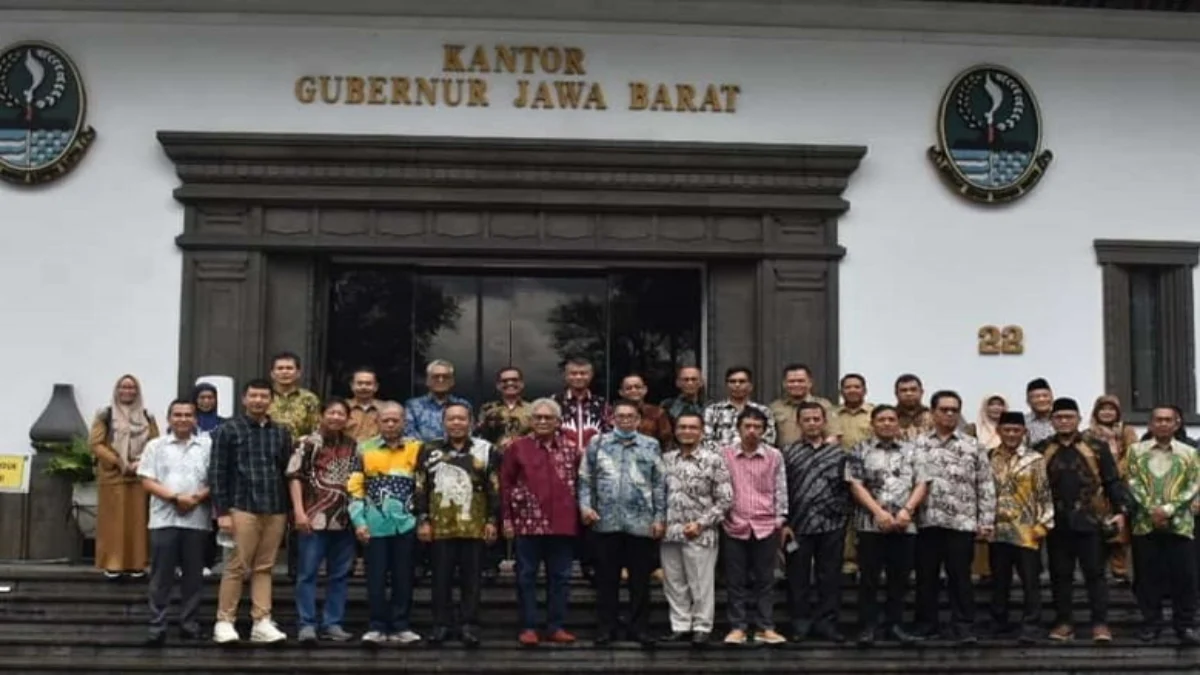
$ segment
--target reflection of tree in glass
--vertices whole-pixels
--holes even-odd
[[[413,363],[423,374],[425,365],[432,357],[429,353],[434,340],[440,331],[445,330],[451,332],[457,331],[463,312],[460,299],[427,280],[418,278],[415,284],[415,308],[412,324],[413,346]]]
[[[575,298],[558,304],[550,310],[546,321],[553,327],[551,342],[561,364],[570,358],[580,356],[588,359],[597,370],[597,379],[601,379],[606,365],[607,327],[604,302],[597,298],[585,296]]]

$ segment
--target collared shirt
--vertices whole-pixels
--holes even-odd
[[[671,421],[664,410],[657,405],[642,403],[639,407],[641,418],[638,431],[659,441],[661,448],[665,450],[674,440],[673,426]]]
[[[785,470],[782,455],[779,450],[768,444],[761,444],[749,455],[743,452],[740,442],[721,449],[729,472],[733,493],[733,502],[724,523],[724,529],[727,535],[736,539],[765,539],[786,523],[788,512],[788,500]]]
[[[320,399],[311,391],[302,388],[298,388],[286,393],[275,392],[267,413],[273,422],[287,428],[293,439],[308,435],[317,429],[320,421]]]
[[[845,470],[847,454],[839,444],[821,442],[815,445],[804,439],[785,447],[782,451],[786,474],[789,505],[789,525],[795,535],[806,535],[832,532],[844,529],[852,506],[849,490],[845,480]]]
[[[471,437],[462,449],[457,449],[445,438],[426,443],[419,454],[415,487],[415,510],[419,519],[426,520],[432,524],[434,539],[483,539],[486,524],[499,527],[500,503],[499,465],[501,457],[489,441]]]
[[[701,397],[689,398],[682,395],[680,395],[663,400],[660,405],[667,415],[673,427],[675,421],[682,415],[686,413],[703,416],[706,403]]]
[[[917,521],[920,528],[934,527],[975,533],[980,527],[993,527],[995,518],[995,482],[991,465],[985,450],[980,447],[975,439],[957,430],[944,439],[935,431],[918,437],[914,444],[918,461],[925,463],[930,483],[929,494],[919,510]]]
[[[593,509],[601,518],[592,527],[593,531],[604,533],[621,532],[635,536],[648,537],[653,523],[665,524],[667,507],[666,500],[666,484],[662,457],[658,441],[639,433],[626,440],[621,440],[612,431],[594,437],[588,446],[579,469],[578,498],[581,509]]]
[[[1000,446],[992,450],[990,460],[996,485],[996,508],[994,542],[1038,550],[1040,542],[1054,525],[1054,507],[1043,459],[1039,454],[1022,445],[1014,452]]]
[[[703,415],[705,431],[704,438],[721,447],[737,444],[741,441],[736,425],[741,409],[737,408],[732,402],[727,399],[722,401],[711,403],[705,409]],[[767,406],[753,401],[746,401],[744,406],[756,409],[763,413],[767,420],[767,427],[761,440],[768,445],[774,445],[777,434],[773,413]]]
[[[921,435],[930,432],[933,427],[932,413],[929,408],[919,404],[916,408],[908,409],[897,406],[896,410],[899,423],[901,440],[913,441]]]
[[[728,468],[719,450],[710,443],[703,442],[686,455],[679,449],[668,451],[663,458],[667,484],[667,526],[664,541],[679,543],[689,542],[704,547],[715,547],[718,542],[717,526],[723,521],[732,504],[733,490]],[[683,532],[685,526],[694,522],[701,526],[701,534],[689,540]]]
[[[371,536],[380,537],[405,534],[413,530],[417,524],[413,511],[416,466],[422,445],[417,439],[402,438],[391,444],[381,435],[359,443],[347,484],[347,491],[350,498],[349,515],[355,528],[366,526]]]
[[[208,484],[208,473],[211,451],[211,439],[206,435],[192,435],[186,439],[178,439],[172,432],[167,435],[155,438],[148,442],[139,461],[137,476],[154,480],[170,491],[177,494],[194,494],[203,490]],[[209,503],[205,501],[186,513],[180,513],[173,504],[156,496],[150,495],[149,529],[176,528],[209,530],[212,518]]]
[[[484,403],[480,410],[476,433],[482,438],[492,443],[502,452],[516,439],[531,432],[531,419],[532,411],[530,403],[521,398],[511,405],[502,400],[496,400]]]
[[[531,435],[515,439],[504,452],[500,472],[501,498],[501,519],[504,527],[512,527],[516,536],[577,536],[579,532],[579,518],[576,486],[582,453],[572,440],[560,433],[556,433],[548,442]]]
[[[1027,438],[1027,443],[1031,448],[1054,436],[1055,432],[1052,424],[1048,415],[1045,417],[1039,417],[1031,412],[1026,414],[1025,418]]]
[[[802,435],[799,425],[798,416],[799,407],[802,403],[815,402],[823,408],[826,421],[826,434],[830,431],[830,422],[833,414],[833,405],[829,400],[809,394],[803,402],[796,402],[786,398],[777,399],[768,406],[775,423],[778,444],[781,448],[799,441]]]
[[[1194,518],[1190,508],[1200,489],[1200,459],[1195,448],[1178,441],[1161,444],[1154,440],[1139,442],[1130,448],[1128,456],[1128,481],[1132,500],[1136,503],[1131,532],[1135,537],[1162,531],[1154,527],[1153,511],[1160,508],[1167,514],[1166,532],[1188,538],[1194,538]]]
[[[832,431],[840,435],[842,447],[847,450],[851,450],[860,443],[870,438],[873,433],[871,422],[871,413],[874,408],[873,404],[863,403],[859,408],[850,408],[844,405],[840,406],[834,411]]]
[[[373,399],[362,405],[355,398],[345,400],[350,410],[349,417],[345,432],[357,441],[362,441],[379,435],[378,417],[380,401]]]
[[[348,505],[347,485],[356,453],[356,444],[353,438],[344,433],[326,436],[317,432],[300,440],[289,459],[285,474],[289,480],[300,480],[302,491],[302,506],[313,530],[320,531],[338,531],[347,529],[350,524]]]
[[[292,437],[286,426],[275,424],[269,417],[257,422],[244,414],[229,420],[214,433],[209,470],[209,483],[213,508],[216,515],[221,516],[233,509],[255,514],[287,514],[290,500],[283,474],[292,450]]]
[[[846,480],[860,482],[881,508],[894,516],[903,508],[914,491],[920,484],[929,482],[925,463],[918,461],[914,445],[910,442],[900,439],[885,441],[873,436],[856,447],[851,453],[846,466]],[[862,532],[878,532],[874,517],[868,509],[860,504],[856,504],[853,517],[856,530]],[[909,534],[915,534],[917,530],[915,520],[904,531]]]
[[[445,434],[443,416],[445,408],[451,403],[465,405],[470,409],[470,404],[465,398],[452,394],[448,396],[445,402],[440,402],[431,394],[426,394],[422,396],[409,399],[404,405],[406,412],[406,425],[404,429],[404,436],[427,442],[443,439]]]
[[[586,448],[594,437],[611,430],[611,411],[604,397],[593,394],[589,391],[579,397],[569,390],[554,394],[552,398],[561,407],[562,415],[561,432],[565,434],[580,448]]]
[[[1054,502],[1055,527],[1063,531],[1097,532],[1113,507],[1123,512],[1125,500],[1115,461],[1107,445],[1076,435],[1064,442],[1056,436],[1046,440],[1037,448],[1045,458],[1047,474]]]

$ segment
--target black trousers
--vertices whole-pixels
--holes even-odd
[[[975,609],[971,579],[971,565],[974,553],[975,533],[936,527],[922,528],[917,536],[916,564],[917,568],[916,611],[916,622],[921,628],[934,629],[938,626],[938,600],[941,570],[945,568],[952,624],[959,630],[969,630],[974,623]]]
[[[149,594],[149,605],[151,614],[150,631],[156,636],[167,630],[167,616],[172,588],[178,583],[180,590],[179,623],[183,630],[194,633],[199,631],[196,615],[201,599],[206,547],[212,533],[206,530],[169,527],[150,529],[151,563]],[[176,568],[181,571],[181,576],[176,580]]]
[[[1162,623],[1162,604],[1165,597],[1170,597],[1172,608],[1172,622],[1175,630],[1180,631],[1192,628],[1195,620],[1197,599],[1196,560],[1195,544],[1193,540],[1173,534],[1156,532],[1145,536],[1136,536],[1132,538],[1135,577],[1134,590],[1143,619],[1148,627],[1159,628]]]
[[[992,543],[989,547],[989,556],[993,587],[992,591],[991,618],[998,627],[1008,625],[1010,597],[1013,572],[1016,571],[1021,583],[1023,600],[1021,622],[1025,627],[1037,627],[1040,623],[1041,607],[1039,581],[1041,558],[1039,549],[1026,548],[1006,543]]]
[[[621,572],[623,568],[628,570],[628,585],[630,604],[628,630],[635,637],[646,633],[648,629],[650,602],[650,577],[652,573],[658,542],[652,538],[620,533],[592,533],[589,539],[590,551],[594,554],[597,613],[598,617],[597,634],[610,636],[617,629]]]
[[[913,569],[917,536],[912,534],[867,532],[858,531],[858,563],[860,574],[859,601],[860,609],[860,621],[864,629],[880,628],[878,594],[881,573],[886,570],[887,579],[885,621],[887,626],[901,626],[903,607],[910,574]]]
[[[1087,589],[1093,626],[1107,623],[1108,591],[1104,574],[1104,546],[1099,531],[1076,531],[1054,528],[1047,538],[1047,544],[1055,613],[1055,625],[1072,624],[1072,597],[1075,566],[1077,562],[1082,571]]]
[[[481,593],[481,568],[485,543],[479,539],[454,538],[450,539],[434,540],[430,546],[434,627],[445,628],[450,627],[453,621],[452,586],[457,570],[460,594],[460,621],[462,626],[471,627],[478,626],[478,611]]]
[[[780,535],[777,531],[764,538],[737,539],[726,535],[722,535],[722,552],[725,568],[728,619],[734,629],[746,630],[753,628],[760,630],[774,630],[773,614],[774,602],[775,573],[778,563]]]
[[[814,625],[836,626],[841,591],[840,584],[841,569],[844,556],[845,531],[840,529],[832,532],[813,534],[798,534],[795,538],[797,549],[788,555],[786,569],[789,588],[792,621],[794,630],[799,633],[805,633]],[[811,600],[815,585],[817,600],[814,610]]]

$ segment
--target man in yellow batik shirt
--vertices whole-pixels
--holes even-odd
[[[271,421],[288,429],[293,440],[299,440],[315,431],[320,421],[320,399],[312,392],[300,387],[301,363],[297,355],[290,352],[283,352],[273,357],[270,374],[274,395],[267,413]]]

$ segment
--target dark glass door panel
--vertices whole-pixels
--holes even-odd
[[[610,379],[608,394],[616,397],[622,376],[632,373],[642,374],[649,389],[647,400],[657,402],[674,394],[675,370],[682,365],[699,365],[701,353],[703,288],[702,272],[695,269],[617,271],[609,277],[609,301],[610,327],[608,334]]]
[[[607,384],[607,296],[606,280],[602,277],[519,277],[512,280],[510,301],[511,363],[520,367],[525,375],[527,391],[532,395],[547,395],[563,388],[562,367],[567,359],[579,354],[590,359],[595,367],[597,391],[604,391]]]
[[[439,359],[449,360],[455,366],[456,392],[475,402],[481,391],[481,365],[479,355],[480,335],[481,277],[453,275],[420,275],[415,277],[415,298],[412,324],[413,340],[412,377],[414,396],[425,393],[425,370],[429,361]]]
[[[402,400],[410,394],[412,387],[412,356],[413,276],[410,270],[397,267],[342,267],[331,270],[330,278],[331,292],[324,382],[329,384],[324,396],[350,396],[349,381],[355,368],[363,366],[375,368],[379,379],[381,398]]]

